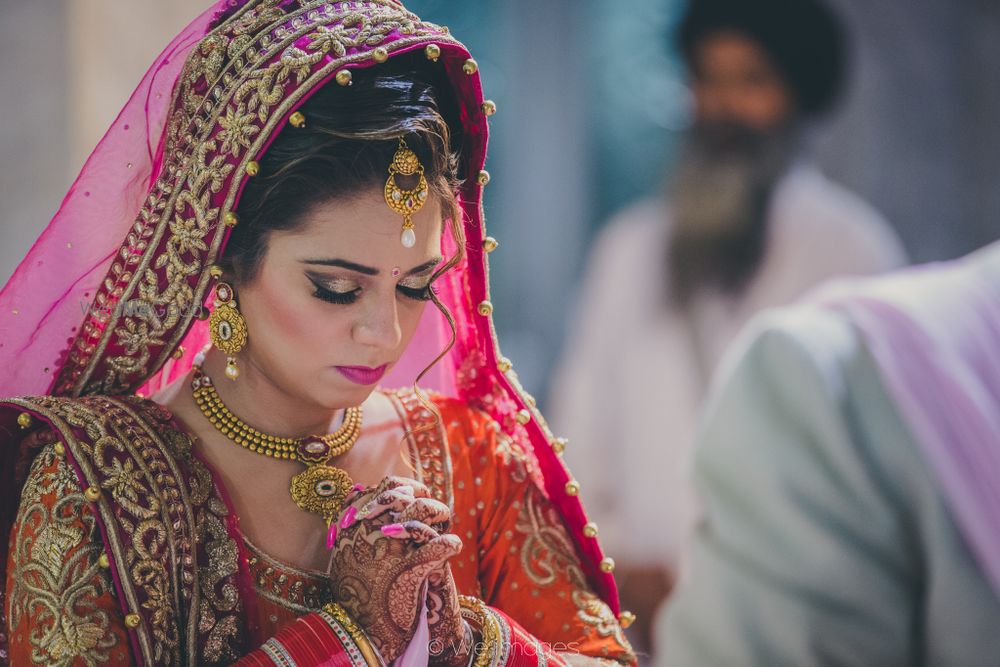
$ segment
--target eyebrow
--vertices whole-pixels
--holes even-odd
[[[381,273],[379,269],[336,258],[311,259],[301,260],[303,264],[342,268],[369,276],[376,276]],[[417,275],[425,272],[437,266],[444,259],[438,256],[409,270],[405,275]]]

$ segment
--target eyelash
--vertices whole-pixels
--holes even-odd
[[[314,282],[315,291],[313,296],[327,302],[340,305],[348,305],[354,303],[357,299],[360,288],[344,293],[337,292],[329,290]],[[429,301],[431,298],[431,289],[429,285],[423,288],[410,288],[400,285],[396,289],[406,297],[418,301]]]

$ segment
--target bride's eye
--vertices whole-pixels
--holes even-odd
[[[428,282],[421,285],[412,285],[404,283],[397,284],[397,290],[406,297],[414,300],[423,301],[428,301],[431,297],[431,284]]]
[[[314,297],[330,303],[345,305],[353,303],[357,300],[361,289],[359,286],[352,289],[340,290],[331,289],[321,284],[314,279],[310,279],[315,289],[313,293]]]

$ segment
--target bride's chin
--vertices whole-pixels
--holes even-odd
[[[345,387],[341,383],[336,386],[326,386],[325,391],[312,393],[311,399],[326,410],[338,410],[361,405],[371,396],[376,388],[356,385]]]

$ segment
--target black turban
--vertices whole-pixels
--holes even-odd
[[[724,29],[738,31],[756,42],[771,58],[792,90],[803,112],[812,115],[820,114],[830,109],[836,101],[845,75],[845,34],[839,19],[819,0],[692,0],[679,28],[680,47],[690,65],[696,47],[706,37]]]

